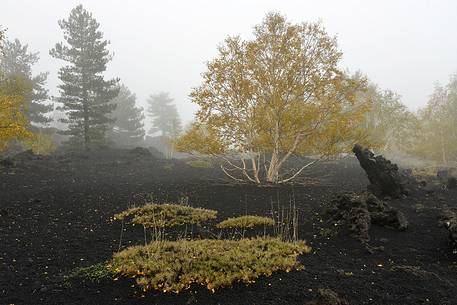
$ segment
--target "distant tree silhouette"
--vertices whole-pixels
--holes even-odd
[[[110,129],[107,133],[107,137],[115,142],[119,146],[137,146],[144,140],[145,133],[143,120],[144,120],[143,108],[139,107],[136,107],[136,97],[125,85],[121,85],[119,95],[110,102],[116,105],[115,109],[111,114],[111,118],[115,120]]]

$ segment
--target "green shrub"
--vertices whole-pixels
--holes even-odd
[[[190,287],[194,283],[204,285],[213,292],[220,287],[230,286],[236,282],[250,283],[262,275],[269,276],[274,272],[280,270],[287,271],[304,268],[296,259],[299,254],[310,252],[310,248],[303,242],[284,242],[274,238],[256,238],[254,239],[228,240],[186,240],[154,242],[144,246],[134,246],[115,254],[108,266],[117,276],[136,279],[137,284],[145,291],[153,289],[165,292],[179,292]]]
[[[105,263],[97,263],[99,264],[74,269],[67,277],[66,275],[65,281],[67,285],[71,285],[71,282],[75,281],[95,283],[99,283],[106,280],[110,280],[114,279],[114,273],[107,267]]]
[[[186,164],[192,167],[197,168],[211,168],[212,166],[210,162],[206,160],[190,160],[186,162]]]
[[[162,228],[178,226],[189,224],[200,224],[203,222],[217,218],[217,211],[199,208],[195,208],[188,206],[176,204],[148,204],[141,207],[132,208],[115,215],[114,218],[119,220],[126,219],[135,224],[140,224],[146,227]]]
[[[232,228],[252,228],[258,226],[274,226],[275,222],[272,218],[250,215],[246,215],[238,217],[230,218],[223,221],[216,225],[216,227],[221,229]]]

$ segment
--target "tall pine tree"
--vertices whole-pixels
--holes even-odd
[[[149,106],[148,111],[149,114],[152,119],[152,126],[150,130],[150,134],[159,133],[163,137],[174,138],[182,132],[182,127],[180,118],[175,105],[173,102],[174,101],[167,92],[160,92],[160,93],[151,95],[148,101]]]
[[[68,129],[62,133],[69,135],[75,144],[82,145],[87,149],[104,141],[106,133],[113,121],[110,117],[110,113],[115,109],[115,105],[109,102],[119,94],[118,79],[105,80],[103,74],[106,70],[106,65],[112,58],[107,48],[109,42],[103,39],[103,34],[99,29],[99,23],[93,18],[91,13],[85,10],[81,4],[72,10],[68,19],[59,21],[59,25],[63,32],[66,43],[57,43],[49,54],[54,57],[66,61],[68,64],[60,69],[59,76],[62,83],[59,87],[61,96],[56,99],[63,105],[61,109],[66,112],[67,118],[60,121],[68,124]]]
[[[175,141],[182,132],[182,124],[177,110],[175,105],[167,92],[161,92],[157,94],[151,95],[148,101],[149,107],[148,112],[152,119],[152,126],[150,130],[150,134],[158,134],[156,138],[157,143],[156,144],[157,148],[163,152],[167,158],[172,158],[175,151]]]
[[[27,44],[23,45],[17,38],[13,41],[6,40],[3,47],[3,54],[0,61],[0,68],[5,77],[21,78],[30,83],[32,90],[25,97],[25,103],[27,106],[27,115],[30,122],[31,123],[36,126],[43,127],[47,126],[51,120],[48,115],[53,109],[53,105],[45,103],[49,98],[48,91],[45,87],[48,73],[40,73],[36,75],[33,75],[32,70],[33,65],[37,63],[39,59],[38,53],[30,52]]]
[[[144,120],[143,108],[139,107],[136,107],[136,97],[126,86],[122,85],[118,96],[113,99],[111,103],[116,105],[115,110],[111,113],[111,118],[115,120],[110,131],[107,133],[107,137],[119,146],[137,146],[144,140],[145,133],[143,120]]]

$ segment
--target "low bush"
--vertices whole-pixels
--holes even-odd
[[[238,217],[229,218],[217,224],[216,227],[221,229],[234,228],[252,228],[258,226],[275,226],[275,221],[271,218],[252,215],[247,215]]]
[[[199,225],[206,221],[214,219],[217,217],[217,211],[199,208],[195,208],[188,206],[176,204],[149,204],[139,207],[131,208],[115,215],[114,219],[121,220],[125,219],[130,221],[135,224],[140,224],[146,227],[162,228],[180,226],[188,224],[195,224]]]
[[[75,281],[86,283],[99,283],[105,281],[112,280],[115,278],[114,274],[111,269],[107,268],[106,263],[98,263],[98,264],[86,267],[83,267],[75,269],[65,278],[65,284],[70,285]]]
[[[311,249],[303,242],[284,242],[275,238],[256,238],[254,239],[228,240],[185,240],[154,242],[144,246],[134,246],[115,254],[108,267],[116,276],[136,279],[137,284],[145,291],[154,289],[164,292],[179,292],[190,287],[191,284],[197,284],[204,285],[213,292],[220,287],[231,286],[235,282],[251,283],[260,276],[270,276],[273,272],[282,270],[287,272],[294,269],[302,269],[303,267],[296,259],[299,254],[308,253]]]
[[[186,162],[186,164],[192,167],[197,168],[210,168],[212,167],[211,162],[210,162],[206,160],[202,160],[196,159],[198,160],[190,160]]]

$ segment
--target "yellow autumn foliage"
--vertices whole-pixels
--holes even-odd
[[[8,142],[12,140],[32,140],[34,136],[33,133],[28,130],[28,120],[25,114],[27,106],[24,97],[23,93],[27,88],[24,82],[19,79],[0,79],[0,151],[5,150],[8,146]]]
[[[239,153],[241,164],[228,161],[230,168],[221,167],[227,175],[237,180],[246,179],[255,183],[282,183],[294,179],[306,166],[286,176],[281,171],[285,162],[293,155],[313,154],[322,157],[348,151],[354,143],[367,139],[360,125],[370,105],[356,101],[357,94],[365,90],[366,79],[350,77],[338,68],[342,53],[338,50],[336,39],[328,35],[320,23],[291,24],[281,14],[271,13],[254,30],[254,39],[245,41],[238,37],[229,37],[219,48],[219,55],[207,64],[207,70],[203,75],[202,84],[191,92],[192,102],[199,106],[194,126],[178,141],[178,148],[183,151],[196,151],[206,154]],[[230,176],[233,170],[241,170],[243,179]],[[201,131],[203,125],[206,132]]]

